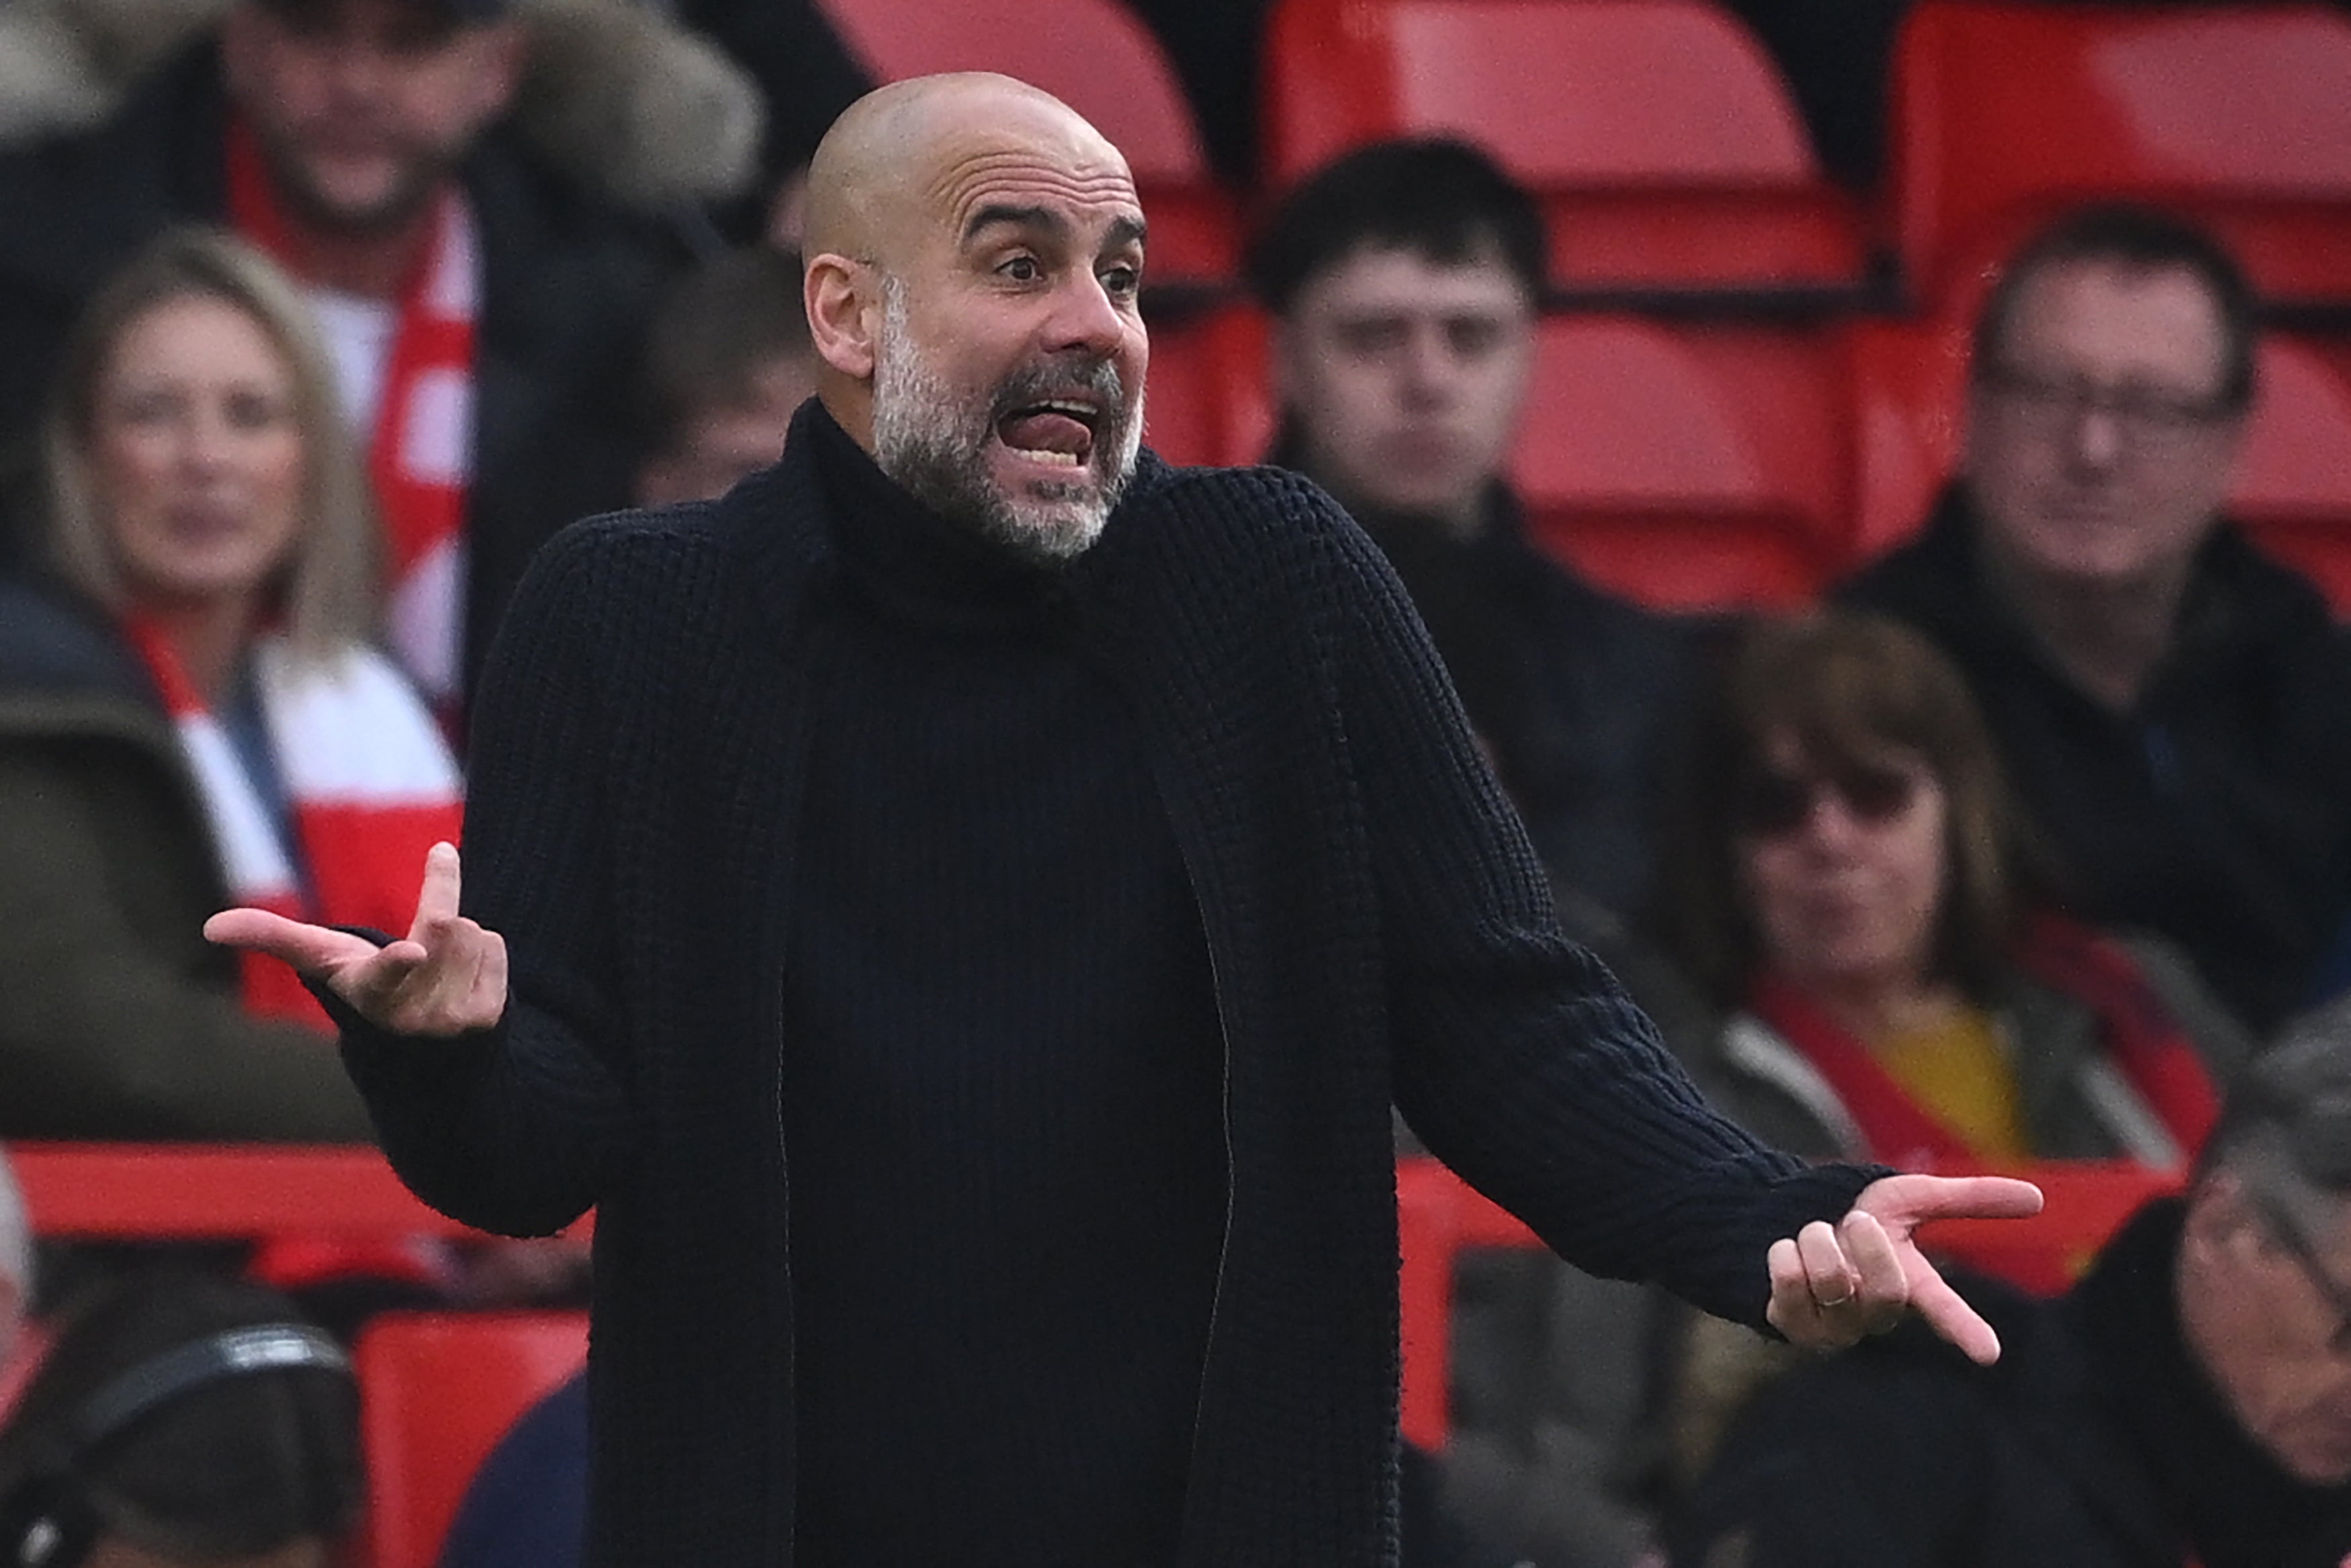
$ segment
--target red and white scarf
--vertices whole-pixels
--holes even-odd
[[[370,475],[384,523],[390,561],[388,630],[392,649],[428,699],[447,716],[456,707],[463,665],[465,587],[464,519],[473,462],[474,371],[480,286],[480,248],[473,213],[460,193],[449,189],[436,202],[430,235],[398,299],[399,315],[369,447]],[[235,228],[298,277],[305,275],[301,256],[270,182],[258,143],[248,125],[237,118],[229,128],[226,154],[229,213]]]
[[[279,636],[263,638],[254,654],[265,724],[293,817],[293,856],[224,728],[199,696],[167,642],[152,626],[133,618],[125,628],[165,701],[205,811],[216,853],[232,901],[306,920],[405,932],[412,922],[425,853],[435,841],[456,839],[462,818],[460,774],[437,727],[402,675],[381,656],[355,644],[324,659],[300,658]],[[245,1004],[256,1015],[298,1019],[327,1030],[325,1014],[286,965],[248,952],[242,970]]]

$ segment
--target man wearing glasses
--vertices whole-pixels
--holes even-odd
[[[1668,1541],[1677,1568],[2102,1568],[2197,1563],[2207,1568],[2331,1568],[2351,1559],[2351,1011],[2339,1004],[2300,1023],[2239,1077],[2185,1198],[2161,1198],[2133,1216],[2064,1298],[2042,1303],[1991,1285],[1964,1287],[2009,1346],[1997,1373],[1982,1375],[1921,1341],[1898,1335],[1775,1384],[1742,1417]]]
[[[2176,218],[2137,207],[2099,206],[2071,213],[2024,244],[1991,291],[1976,325],[1963,462],[1919,538],[1864,572],[1841,597],[1913,622],[1960,664],[1993,726],[2014,784],[2056,855],[2077,912],[2102,924],[2161,931],[2185,948],[2222,998],[2256,1029],[2273,1027],[2304,995],[2312,964],[2342,919],[2351,881],[2351,670],[2324,600],[2308,580],[2257,551],[2221,513],[2254,395],[2255,303],[2242,273],[2213,239]]]

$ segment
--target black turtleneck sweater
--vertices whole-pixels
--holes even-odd
[[[1063,574],[1021,561],[915,504],[830,421],[818,420],[819,470],[833,508],[845,609],[813,690],[812,743],[791,917],[782,1091],[798,1337],[799,1562],[807,1565],[946,1563],[1139,1564],[1171,1561],[1217,1269],[1227,1181],[1219,1106],[1224,1063],[1203,929],[1134,717],[1106,675],[1080,658],[1073,637],[1082,611]]]

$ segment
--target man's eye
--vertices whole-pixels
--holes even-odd
[[[1391,320],[1372,320],[1341,323],[1336,335],[1343,348],[1351,354],[1371,356],[1391,353],[1400,348],[1405,340],[1406,331],[1403,323]]]
[[[1000,274],[1014,282],[1028,283],[1038,281],[1043,276],[1042,269],[1034,257],[1023,255],[1013,257],[1002,264],[998,269]]]
[[[1499,322],[1481,317],[1457,319],[1449,323],[1447,335],[1451,347],[1457,354],[1467,357],[1481,356],[1496,348],[1502,340],[1502,327]]]
[[[1134,297],[1139,291],[1141,274],[1138,268],[1128,266],[1117,266],[1106,270],[1102,275],[1102,286],[1113,297],[1123,299]]]

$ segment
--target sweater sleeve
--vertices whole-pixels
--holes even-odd
[[[592,526],[581,526],[551,543],[519,587],[493,649],[476,699],[464,852],[464,911],[506,940],[509,959],[508,1008],[497,1029],[455,1042],[392,1036],[341,1009],[345,1062],[366,1098],[387,1157],[417,1195],[452,1217],[496,1232],[535,1235],[561,1228],[599,1200],[606,1172],[632,1143],[633,1122],[621,1061],[625,1025],[614,984],[612,912],[599,774],[601,707],[594,673],[601,596],[617,590],[620,569]]]
[[[1468,1180],[1525,1220],[1567,1260],[1604,1276],[1657,1280],[1708,1311],[1759,1325],[1770,1293],[1765,1256],[1771,1242],[1814,1219],[1840,1216],[1877,1169],[1806,1166],[1764,1147],[1710,1108],[1664,1050],[1655,1029],[1597,959],[1560,934],[1543,877],[1521,827],[1480,756],[1450,685],[1398,582],[1366,538],[1347,527],[1336,534],[1364,584],[1364,606],[1347,630],[1340,680],[1374,857],[1395,1045],[1395,1090],[1398,1106],[1429,1148]]]

